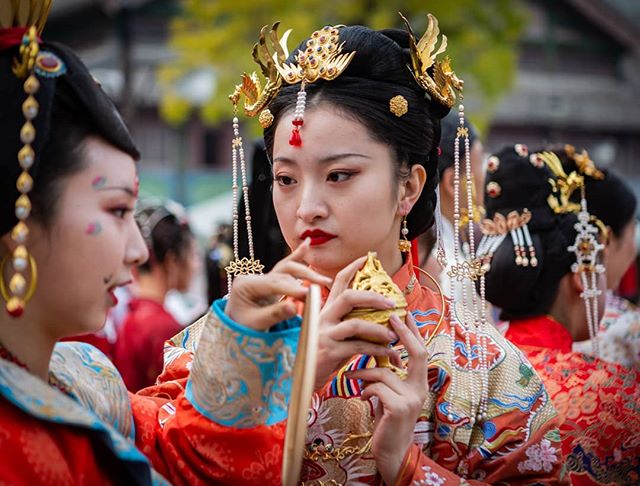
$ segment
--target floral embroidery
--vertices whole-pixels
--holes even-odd
[[[418,481],[414,481],[414,486],[441,486],[445,483],[445,479],[436,473],[432,471],[431,467],[426,465],[422,467],[422,471],[425,473],[425,477]]]
[[[540,444],[533,445],[526,450],[527,460],[519,463],[518,466],[518,470],[522,473],[529,471],[539,471],[544,470],[546,473],[552,471],[554,462],[555,464],[558,459],[556,454],[559,450],[556,448],[551,446],[551,442],[547,439],[543,439]]]

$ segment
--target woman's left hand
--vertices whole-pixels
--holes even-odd
[[[422,338],[410,313],[407,313],[406,325],[394,314],[390,320],[390,324],[409,354],[406,380],[402,380],[388,368],[375,368],[358,370],[348,373],[349,378],[362,380],[367,383],[361,397],[364,401],[374,396],[379,398],[375,413],[375,423],[372,441],[372,452],[375,458],[378,470],[386,484],[394,484],[406,453],[413,442],[415,426],[427,397],[428,387],[427,376],[428,354]]]

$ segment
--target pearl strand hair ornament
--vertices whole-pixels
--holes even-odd
[[[239,121],[237,115],[237,104],[234,103],[233,133],[232,148],[232,202],[233,208],[232,219],[233,241],[233,254],[234,258],[225,269],[227,276],[227,289],[228,293],[231,291],[233,280],[237,275],[258,274],[262,274],[264,267],[260,262],[260,260],[255,258],[253,240],[248,191],[249,191],[246,165],[242,140],[239,129]],[[245,222],[247,231],[249,251],[249,257],[240,258],[239,251],[239,244],[238,181],[238,163],[240,166],[240,173],[242,184],[242,194],[245,210]]]
[[[574,243],[566,249],[575,254],[576,262],[571,266],[572,272],[579,274],[583,286],[583,290],[580,295],[585,304],[587,322],[594,356],[599,357],[598,328],[599,324],[598,311],[598,299],[602,292],[598,287],[598,275],[605,272],[604,266],[598,262],[599,255],[605,245],[598,240],[598,227],[592,223],[592,216],[588,213],[584,183],[581,187],[581,195],[580,210],[578,214],[578,221],[574,226],[577,232]]]

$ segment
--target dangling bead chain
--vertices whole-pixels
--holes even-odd
[[[459,261],[459,223],[460,217],[459,194],[459,187],[460,183],[459,174],[459,140],[457,136],[454,142],[454,222],[453,228],[454,230],[453,247],[453,266],[458,265]],[[457,378],[455,375],[456,361],[456,350],[455,346],[456,340],[456,331],[457,313],[455,307],[456,301],[455,296],[456,282],[453,271],[448,272],[450,283],[450,288],[452,299],[449,310],[450,312],[450,328],[451,350],[451,387],[452,389],[451,396],[456,396]],[[447,419],[451,422],[455,419],[450,409]],[[464,328],[464,321],[459,324]],[[449,405],[453,408],[453,402]]]
[[[35,264],[27,249],[26,244],[29,231],[26,221],[31,212],[32,204],[28,194],[33,189],[33,180],[29,172],[35,160],[35,154],[32,146],[36,137],[36,130],[32,122],[39,113],[39,103],[35,97],[41,85],[32,70],[23,84],[23,91],[27,96],[22,106],[22,110],[25,121],[20,131],[20,140],[23,145],[17,155],[18,161],[22,171],[17,180],[16,186],[20,193],[15,203],[15,216],[19,220],[12,230],[11,235],[12,240],[17,244],[12,256],[12,264],[14,272],[9,281],[9,292],[1,292],[6,301],[5,307],[8,314],[18,319],[23,313],[26,305],[33,293],[35,286],[36,274]],[[31,59],[28,64],[34,65],[39,49],[37,35],[35,27],[31,27],[23,37],[20,52],[24,62],[26,57]],[[29,266],[31,270],[31,288],[27,289],[27,282],[24,274]],[[4,289],[4,280],[1,288]]]
[[[241,149],[241,140],[239,130],[239,121],[237,115],[237,106],[234,104],[233,131],[232,154],[232,220],[233,242],[233,252],[235,260],[239,260],[238,247],[239,238],[238,233],[238,193],[237,171],[239,147]],[[231,273],[227,271],[227,292],[230,293],[232,285],[232,281],[233,277]]]
[[[291,146],[301,146],[302,144],[300,133],[300,129],[304,123],[304,115],[306,104],[306,96],[307,94],[305,89],[306,85],[304,79],[301,83],[300,90],[297,95],[296,106],[293,120],[292,121],[293,128],[289,142]]]
[[[592,345],[592,352],[595,357],[599,357],[599,343],[598,332],[599,328],[598,313],[598,296],[601,292],[597,286],[597,276],[600,270],[596,260],[597,258],[597,249],[593,256],[594,258],[588,270],[583,269],[579,269],[583,288],[583,299],[585,303],[586,316],[590,338]],[[591,223],[587,223],[590,217],[588,211],[584,184],[581,188],[581,213],[578,220],[584,219],[586,225]],[[587,270],[590,273],[589,280],[586,274]]]
[[[240,166],[242,181],[242,187],[245,210],[245,218],[248,240],[249,256],[251,260],[255,260],[252,230],[252,222],[250,213],[249,198],[249,188],[247,176],[247,171],[244,154],[244,150],[241,143],[239,147],[240,162]]]

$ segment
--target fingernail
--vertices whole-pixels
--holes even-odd
[[[389,299],[385,299],[384,302],[385,306],[388,308],[393,308],[395,307],[395,303],[394,301]]]
[[[398,339],[397,335],[393,331],[389,330],[387,332],[388,337],[390,340],[394,340]]]

